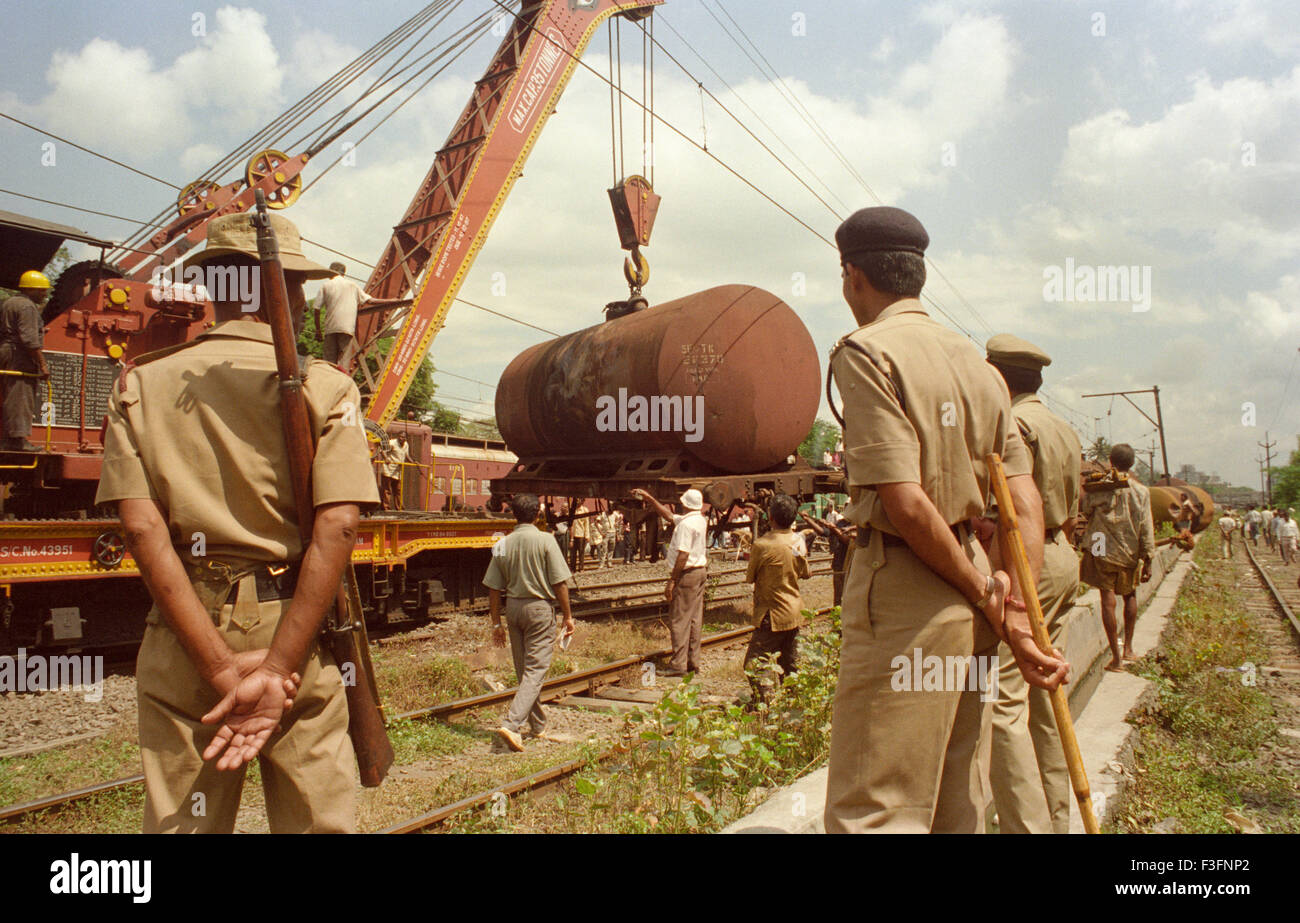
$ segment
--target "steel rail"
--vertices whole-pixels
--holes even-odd
[[[594,668],[546,681],[543,686],[543,701],[550,701],[578,691],[593,690],[599,685],[598,680],[656,658],[671,655],[671,649],[662,649],[630,657]],[[128,777],[0,808],[0,823],[12,823],[39,811],[61,808],[72,802],[110,791],[118,790],[144,781],[143,774]],[[394,716],[391,720],[405,720],[452,715],[512,699],[518,687],[457,700]],[[718,633],[701,639],[701,647],[711,647],[739,640],[752,632],[752,626]]]
[[[144,775],[137,775],[112,781],[93,785],[79,789],[0,808],[0,823],[10,823],[29,814],[48,809],[61,807],[71,802],[109,791],[121,789],[144,781]]]
[[[1249,545],[1243,541],[1243,546],[1248,558],[1272,596],[1276,604],[1289,623],[1298,642],[1300,640],[1300,621],[1284,599],[1281,593],[1265,569],[1254,556]]]
[[[673,652],[670,647],[631,656],[577,672],[545,680],[541,692],[541,701],[546,702],[580,691],[594,691],[602,679],[611,677],[655,659],[670,656]],[[517,686],[507,689],[460,699],[396,715],[392,720],[407,720],[446,716],[510,701],[517,691]],[[754,630],[751,625],[709,635],[701,639],[701,649],[724,645],[748,637]]]
[[[527,776],[484,790],[453,803],[438,808],[375,832],[382,834],[398,834],[418,832],[441,824],[456,814],[488,804],[498,795],[512,796],[527,791],[547,788],[591,765],[603,763],[629,749],[628,745],[617,745],[592,759],[577,758],[549,767]],[[729,640],[736,640],[753,631],[752,626],[733,631],[719,633],[702,639],[701,644],[710,646],[722,644]],[[824,607],[815,611],[818,616],[828,614],[834,607]],[[671,651],[660,651],[659,655],[671,653]],[[506,693],[494,693],[498,697]],[[637,658],[626,658],[632,662]]]

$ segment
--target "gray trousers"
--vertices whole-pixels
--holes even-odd
[[[699,666],[704,599],[706,583],[706,567],[701,566],[683,572],[675,588],[669,614],[670,634],[673,651],[669,666],[675,670],[697,670]]]
[[[326,334],[323,338],[323,358],[327,361],[347,368],[355,353],[357,344],[355,338],[348,334]]]
[[[36,411],[36,379],[5,375],[0,377],[0,394],[3,394],[2,409],[3,436],[7,438],[30,438]],[[31,373],[36,371],[34,362],[22,347],[9,343],[0,344],[0,368]]]
[[[515,732],[521,732],[526,721],[533,734],[541,734],[545,729],[546,715],[538,700],[543,682],[552,660],[556,631],[555,609],[550,601],[537,599],[507,598],[505,614],[514,665],[518,681],[518,688],[505,718],[504,726]]]

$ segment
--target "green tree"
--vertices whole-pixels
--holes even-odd
[[[822,419],[816,419],[808,435],[798,448],[798,453],[810,463],[815,466],[821,466],[823,453],[827,451],[832,451],[840,438],[840,430],[835,423]]]
[[[59,248],[46,266],[41,270],[48,278],[52,288],[62,274],[72,262],[67,246]],[[15,289],[0,288],[0,299],[7,298],[20,293]]]
[[[1099,464],[1105,464],[1109,461],[1109,456],[1112,446],[1104,437],[1098,436],[1094,442],[1086,449],[1085,453],[1089,459]]]
[[[1293,451],[1286,466],[1278,467],[1272,467],[1270,471],[1272,482],[1272,496],[1274,505],[1288,507],[1295,506],[1300,499],[1300,452]]]
[[[428,424],[436,431],[456,435],[462,432],[460,416],[435,400],[437,386],[433,379],[435,368],[431,359],[426,357],[417,370],[405,397],[399,407],[398,416],[403,419],[413,413],[416,420]],[[323,344],[312,323],[305,323],[299,334],[298,343],[300,352],[319,358],[323,358]],[[382,358],[386,356],[393,343],[392,337],[379,340],[379,350],[370,354],[365,360],[372,376],[377,378],[382,371]],[[353,378],[366,397],[366,378],[358,366]],[[309,304],[307,316],[311,317],[315,302]]]

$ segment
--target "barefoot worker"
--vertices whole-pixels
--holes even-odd
[[[1112,469],[1117,475],[1109,489],[1085,490],[1079,512],[1088,519],[1079,578],[1100,590],[1103,625],[1112,651],[1112,658],[1106,670],[1122,671],[1122,660],[1133,660],[1132,641],[1137,618],[1136,588],[1151,577],[1151,560],[1154,553],[1154,532],[1148,489],[1128,473],[1134,463],[1135,453],[1129,444],[1119,444],[1112,448],[1109,458]],[[1117,595],[1123,598],[1124,630],[1122,659],[1115,609]]]

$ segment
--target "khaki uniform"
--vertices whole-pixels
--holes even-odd
[[[964,523],[984,512],[990,486],[985,454],[1000,453],[1008,476],[1030,474],[1033,464],[1013,421],[1006,385],[970,341],[931,320],[916,299],[903,299],[848,337],[864,349],[841,345],[831,361],[845,406],[845,461],[852,497],[843,515],[856,524],[867,545],[856,549],[843,596],[841,665],[835,701],[825,824],[828,832],[981,832],[986,798],[976,755],[988,708],[968,676],[942,691],[899,691],[894,686],[902,663],[916,656],[948,658],[992,657],[998,644],[995,632],[964,596],[927,567],[898,536],[872,484],[918,482],[946,522],[954,526],[964,553],[982,572],[989,573],[986,555]]]
[[[1068,833],[1071,790],[1067,765],[1052,709],[1050,692],[1027,685],[1006,643],[999,646],[998,697],[993,707],[990,779],[999,818],[999,829],[1006,833]],[[1012,409],[1023,439],[1033,455],[1033,478],[1042,498],[1046,531],[1043,564],[1036,589],[1053,647],[1063,649],[1063,616],[1070,609],[1078,587],[1078,559],[1062,526],[1078,513],[1081,445],[1071,426],[1046,408],[1036,394],[1019,394],[1012,401]]]
[[[34,375],[39,369],[29,353],[43,346],[43,328],[41,311],[33,301],[22,295],[14,295],[0,304],[0,368]],[[0,414],[4,437],[26,439],[31,435],[37,404],[36,378],[6,375],[0,377],[0,392],[3,396]]]
[[[278,410],[279,396],[270,326],[241,320],[222,323],[184,346],[145,357],[114,386],[108,409],[104,466],[95,503],[144,498],[158,500],[197,594],[234,652],[268,648],[289,599],[262,598],[255,575],[268,562],[296,563],[302,553],[291,489],[287,453]],[[218,730],[199,721],[221,698],[202,679],[155,604],[149,615],[137,665],[140,742],[146,779],[145,832],[233,830],[245,770],[219,771],[199,756]],[[313,644],[293,708],[259,755],[271,832],[350,831],[354,829],[355,770],[342,677],[329,652]],[[350,379],[326,363],[313,360],[304,388],[310,421],[318,440],[311,479],[314,504],[354,503],[368,508],[378,501],[367,453],[357,389]]]

